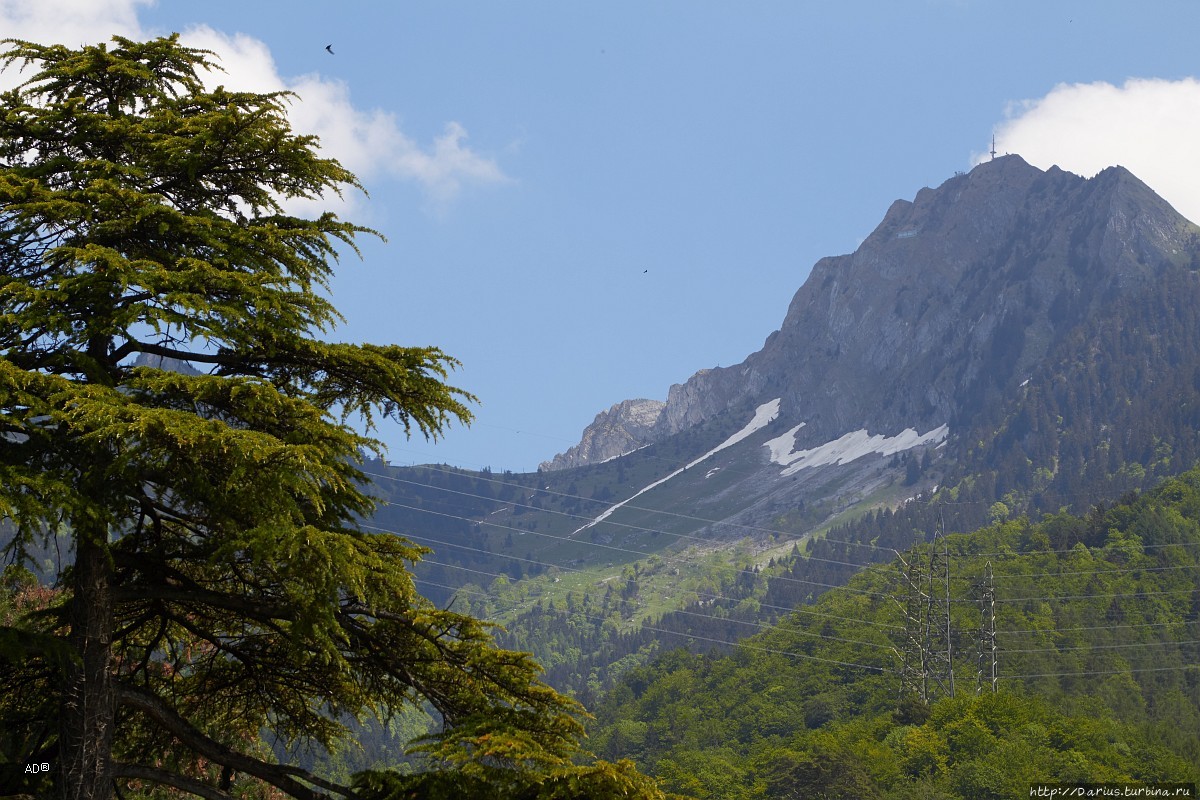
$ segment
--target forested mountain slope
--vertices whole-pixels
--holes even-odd
[[[948,698],[949,674],[939,656],[945,649],[942,578],[935,579],[933,616],[911,605],[902,561],[864,570],[848,583],[724,655],[676,652],[630,673],[602,707],[592,740],[600,753],[630,755],[677,789],[703,797],[805,797],[820,787],[824,797],[1023,797],[1031,781],[1196,781],[1200,774],[1200,471],[1193,470],[1147,493],[1082,516],[1054,514],[1035,524],[1020,518],[936,541],[936,552],[949,552],[950,637],[956,697]],[[994,598],[997,681],[992,692],[988,615],[982,612],[988,592]],[[922,650],[911,645],[912,637],[929,643],[926,678],[916,669],[902,682],[904,655],[912,665]],[[905,554],[905,562],[928,565],[929,544]],[[930,638],[920,631],[931,619],[936,632]],[[927,685],[928,705],[920,699],[921,685]]]

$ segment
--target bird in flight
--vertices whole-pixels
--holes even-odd
[[[327,44],[329,45],[326,45],[325,49],[329,54],[334,55],[334,51],[332,49],[332,44]]]

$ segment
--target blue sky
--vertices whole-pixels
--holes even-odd
[[[336,205],[342,214],[384,232],[388,243],[363,240],[364,259],[345,258],[332,289],[347,322],[334,336],[351,340],[439,346],[464,362],[452,381],[480,397],[476,423],[433,444],[382,429],[393,462],[444,462],[472,468],[528,470],[574,443],[596,413],[627,397],[659,398],[700,368],[739,363],[775,329],[816,259],[853,251],[897,198],[909,198],[979,161],[995,133],[999,150],[1089,176],[1109,164],[1125,164],[1191,218],[1199,217],[1200,138],[1199,4],[1192,2],[976,2],[972,0],[845,2],[408,2],[12,0],[0,4],[3,35],[76,44],[119,34],[141,38],[177,30],[223,55],[228,85],[254,89],[293,88],[301,97],[292,116],[297,127],[320,134],[325,150],[359,173],[370,194]]]

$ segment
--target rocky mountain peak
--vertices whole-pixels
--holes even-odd
[[[910,427],[924,432],[969,416],[992,394],[1017,386],[1067,330],[1100,312],[1112,293],[1152,283],[1161,271],[1194,253],[1197,230],[1125,168],[1112,166],[1089,180],[1054,167],[1043,171],[1012,155],[990,160],[933,188],[922,188],[912,200],[897,200],[854,254],[820,259],[795,295],[779,330],[740,365],[698,372],[683,384],[672,386],[652,425],[644,424],[655,407],[643,405],[635,437],[614,407],[590,426],[582,443],[548,465],[586,464],[707,422],[723,413],[781,398],[781,423],[805,423],[796,445],[824,442],[860,428],[891,435]],[[612,431],[614,445],[601,447],[606,431]]]

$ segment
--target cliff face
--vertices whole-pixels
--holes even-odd
[[[628,453],[652,441],[655,422],[659,417],[665,404],[661,401],[645,399],[625,400],[597,415],[593,423],[586,428],[579,444],[539,466],[543,470],[556,470],[606,461]]]
[[[1055,168],[1043,172],[1015,156],[1005,156],[892,205],[878,227],[853,254],[821,259],[794,297],[782,325],[759,350],[737,366],[700,371],[683,384],[672,386],[651,426],[644,421],[654,406],[642,404],[636,435],[602,413],[576,448],[548,463],[550,469],[590,463],[703,424],[726,411],[781,398],[781,422],[806,423],[798,442],[822,442],[859,428],[891,433],[910,427],[923,431],[960,422],[979,410],[992,394],[1019,385],[1065,333],[1101,313],[1110,298],[1152,283],[1162,270],[1185,263],[1195,248],[1195,228],[1128,171],[1115,166],[1088,180]]]

